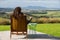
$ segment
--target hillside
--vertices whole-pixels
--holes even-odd
[[[13,8],[0,8],[0,11],[7,12],[13,11]]]

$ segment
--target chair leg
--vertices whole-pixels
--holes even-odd
[[[18,36],[18,31],[17,34]]]
[[[10,34],[10,40],[12,36],[11,35],[11,31]]]
[[[11,38],[11,33],[10,35],[10,40]]]
[[[24,32],[22,32],[22,35],[24,35]]]
[[[26,33],[26,40],[28,38],[27,31]]]
[[[25,34],[27,33],[23,32],[22,31],[23,35],[27,35]]]

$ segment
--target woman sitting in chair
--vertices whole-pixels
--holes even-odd
[[[12,16],[11,17],[11,33],[16,32],[18,33],[15,34],[20,34],[20,33],[17,32],[22,32],[21,34],[28,34],[27,33],[27,25],[32,19],[32,17],[30,17],[30,20],[27,20],[26,15],[21,12],[21,8],[20,7],[16,7],[14,11]]]

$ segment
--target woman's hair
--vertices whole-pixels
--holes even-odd
[[[16,14],[14,15],[19,14],[21,13],[21,7],[16,7],[14,10],[13,14]]]
[[[24,15],[21,11],[21,7],[16,7],[14,10],[13,15],[16,19],[17,18],[20,16],[24,16]]]

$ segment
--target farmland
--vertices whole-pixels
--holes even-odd
[[[30,22],[34,22],[37,23],[36,30],[36,31],[45,33],[53,36],[60,37],[60,10],[56,10],[58,11],[47,11],[46,13],[42,14],[43,13],[39,13],[29,12],[32,14],[30,14],[26,17],[31,16],[32,16],[32,21]],[[0,13],[0,31],[6,31],[10,30],[10,24],[11,24],[10,20],[10,16],[9,12],[7,13],[2,13],[4,14]],[[28,28],[34,30],[34,28],[30,28],[28,25]],[[41,17],[42,15],[42,19]]]

